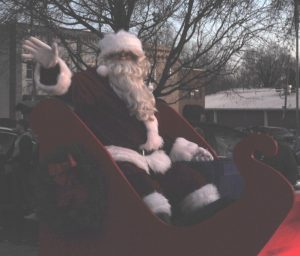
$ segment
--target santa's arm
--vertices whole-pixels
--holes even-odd
[[[37,63],[34,76],[35,82],[38,87],[50,94],[55,95],[64,95],[68,90],[71,84],[72,73],[64,61],[59,57],[58,52],[58,48],[55,42],[51,47],[33,36],[23,42],[23,49],[28,52],[22,55],[23,59],[36,61]]]

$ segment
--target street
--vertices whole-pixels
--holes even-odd
[[[0,255],[3,256],[37,256],[38,254],[38,247],[37,245],[19,244],[14,243],[6,241],[2,241],[1,243],[0,241]]]

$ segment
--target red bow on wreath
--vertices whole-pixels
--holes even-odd
[[[68,154],[68,161],[60,163],[54,163],[48,165],[48,171],[49,175],[53,178],[57,186],[57,203],[58,207],[65,207],[70,205],[73,206],[79,206],[87,200],[88,194],[86,188],[80,183],[79,178],[76,171],[77,163],[71,154]]]
[[[67,162],[57,163],[53,163],[48,165],[48,172],[50,176],[54,178],[54,180],[57,185],[64,186],[71,183],[72,182],[71,177],[72,176],[68,175],[68,172],[77,166],[77,162],[74,159],[72,155],[68,154],[68,160]]]

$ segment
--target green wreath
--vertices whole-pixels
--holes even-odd
[[[38,172],[37,193],[37,211],[39,219],[58,232],[68,234],[86,231],[100,231],[102,225],[105,213],[107,193],[106,184],[104,177],[101,171],[101,167],[87,153],[82,146],[76,145],[71,145],[58,148],[52,153],[47,156],[40,164]]]

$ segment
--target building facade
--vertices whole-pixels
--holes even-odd
[[[234,127],[257,126],[276,126],[294,129],[296,128],[296,97],[295,92],[290,92],[286,94],[283,93],[274,88],[263,88],[241,89],[235,89],[235,90],[219,92],[215,94],[207,95],[206,98],[206,104],[205,113],[208,121]]]

